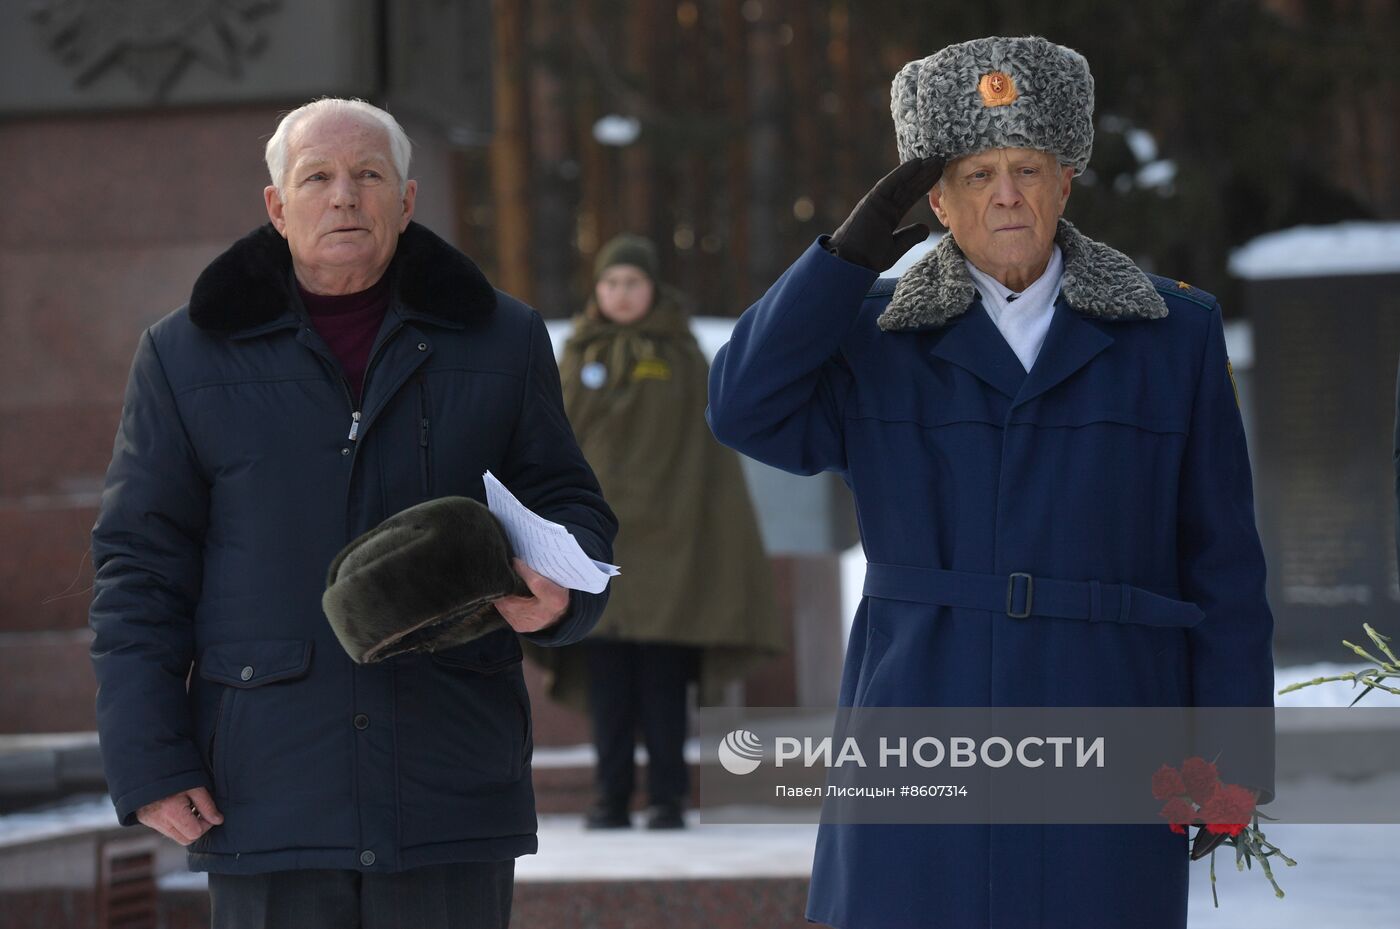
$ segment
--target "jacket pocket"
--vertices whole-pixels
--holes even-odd
[[[523,653],[517,636],[513,631],[501,629],[462,645],[431,653],[432,659],[439,664],[449,667],[472,671],[483,674],[494,674],[511,665],[522,661]]]
[[[475,782],[484,787],[498,781],[519,781],[532,753],[532,723],[529,700],[522,669],[522,650],[516,633],[503,629],[461,646],[431,653],[439,685],[439,723],[444,733],[453,732],[472,757],[462,767],[469,773],[464,783]]]
[[[304,676],[309,669],[313,644],[310,640],[270,640],[219,644],[207,647],[200,659],[200,673],[202,678],[243,690]]]
[[[264,640],[220,644],[207,647],[198,660],[199,677],[220,687],[207,749],[207,761],[214,780],[216,797],[236,799],[252,790],[241,772],[262,769],[256,748],[266,742],[262,736],[271,720],[286,715],[288,731],[295,715],[285,706],[278,707],[277,688],[262,694],[254,692],[272,685],[285,685],[305,677],[310,670],[313,642],[304,640]],[[272,789],[287,786],[273,783]]]

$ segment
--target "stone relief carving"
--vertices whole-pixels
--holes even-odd
[[[233,81],[240,79],[244,60],[259,53],[267,41],[268,31],[258,22],[281,5],[281,0],[37,0],[31,15],[51,51],[75,72],[75,87],[81,90],[115,67],[125,71],[153,102],[164,98],[190,65],[198,63]]]

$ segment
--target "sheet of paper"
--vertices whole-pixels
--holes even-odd
[[[620,573],[619,567],[590,559],[564,526],[540,517],[519,501],[490,471],[483,474],[488,507],[501,523],[515,553],[533,569],[561,586],[596,594],[605,589],[609,578]]]

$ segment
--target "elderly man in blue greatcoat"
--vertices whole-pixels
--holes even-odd
[[[836,470],[853,490],[869,569],[848,647],[840,700],[842,706],[1266,706],[1272,703],[1271,619],[1253,510],[1249,461],[1216,298],[1192,286],[1143,273],[1122,253],[1086,237],[1062,217],[1074,176],[1084,172],[1092,145],[1093,80],[1083,57],[1041,38],[989,38],[958,44],[903,67],[893,83],[892,106],[902,164],[866,196],[833,236],[820,238],[742,318],[712,367],[709,418],[720,440],[761,461],[800,474]],[[990,826],[824,825],[819,834],[807,916],[844,929],[1102,927],[1165,929],[1186,925],[1187,841],[1163,825]],[[904,213],[924,195],[950,233],[896,282],[877,275],[928,233],[921,225],[895,229]]]

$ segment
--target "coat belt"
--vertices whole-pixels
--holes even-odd
[[[1093,581],[1072,581],[1034,576],[1019,571],[1008,575],[983,574],[901,565],[869,563],[863,588],[865,596],[1000,613],[1019,619],[1033,616],[1101,622],[1129,623],[1163,627],[1192,627],[1204,619],[1204,612],[1196,604],[1167,597],[1131,585]]]

